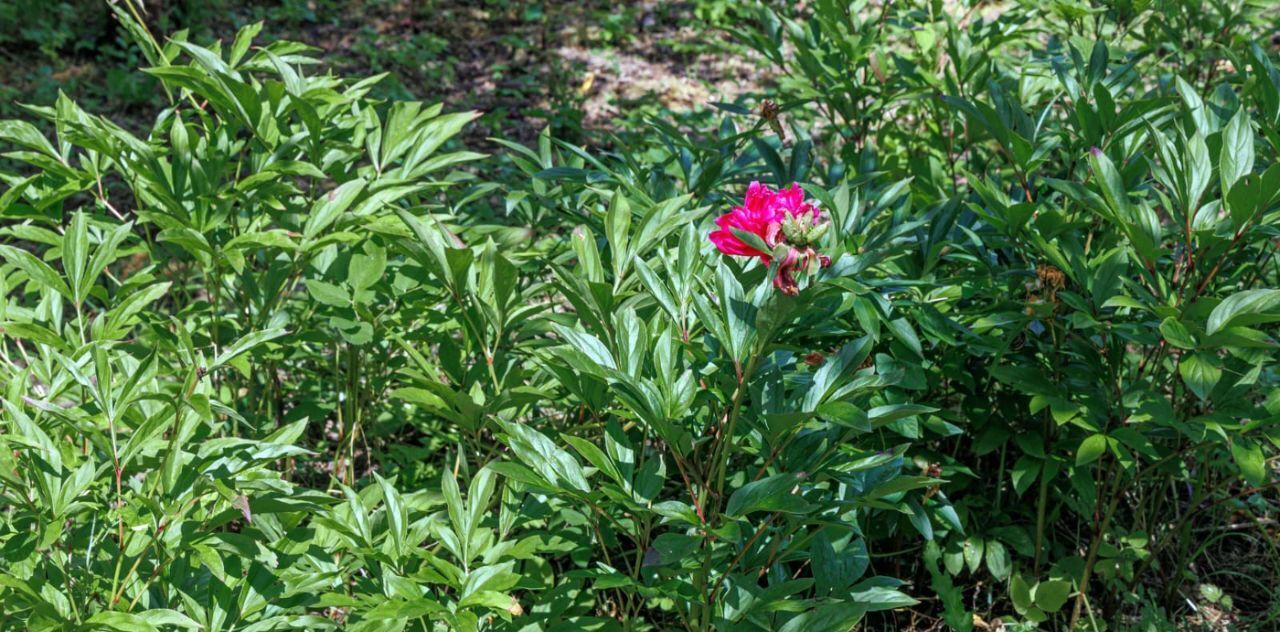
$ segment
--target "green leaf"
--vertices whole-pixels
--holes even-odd
[[[864,540],[860,538],[850,541],[843,550],[837,553],[827,535],[825,530],[821,530],[811,546],[811,564],[814,570],[815,587],[820,596],[828,596],[848,588],[864,574],[869,565],[870,560]]]
[[[72,301],[78,305],[84,302],[83,283],[88,263],[88,244],[87,221],[84,212],[78,212],[72,215],[72,220],[64,235],[62,253],[63,266],[69,281],[69,288],[72,293]]]
[[[351,303],[351,299],[346,290],[341,287],[322,281],[314,279],[308,279],[305,284],[308,293],[313,299],[322,304],[337,307],[350,307]]]
[[[579,226],[572,231],[570,240],[573,249],[577,256],[580,273],[584,276],[587,281],[595,283],[603,283],[605,279],[605,274],[601,263],[600,256],[596,243],[596,235],[584,227]]]
[[[1183,324],[1172,316],[1164,319],[1160,326],[1160,331],[1165,340],[1171,345],[1177,348],[1188,350],[1195,348],[1196,342],[1194,338]]]
[[[332,224],[363,192],[368,182],[362,178],[358,178],[340,186],[324,195],[322,199],[314,205],[304,227],[304,235],[307,239],[311,239],[318,235]]]
[[[1242,177],[1252,172],[1255,158],[1254,145],[1254,135],[1251,122],[1246,108],[1240,107],[1223,130],[1219,167],[1222,190],[1224,194],[1232,189],[1233,185]]]
[[[986,542],[986,548],[984,557],[988,571],[997,579],[1002,580],[1009,576],[1011,569],[1011,562],[1006,549],[1003,544],[998,541],[992,540]]]
[[[858,296],[853,299],[854,314],[859,324],[867,334],[878,340],[880,329],[881,319],[873,301],[864,296]]]
[[[560,448],[543,434],[524,424],[498,420],[497,422],[507,434],[510,447],[517,457],[548,482],[558,488],[583,492],[590,492],[592,488],[587,481],[581,466],[570,453]]]
[[[485,467],[510,480],[537,488],[557,489],[555,485],[520,463],[496,461],[490,463]]]
[[[373,340],[373,329],[370,323],[359,320],[353,320],[337,316],[330,318],[329,322],[331,326],[337,329],[342,339],[352,345],[361,346],[368,344]]]
[[[1211,603],[1220,603],[1224,596],[1224,593],[1222,589],[1214,584],[1202,583],[1199,588],[1199,592],[1204,599]]]
[[[878,427],[900,419],[938,411],[937,409],[929,406],[914,404],[892,404],[890,405],[878,406],[867,411],[866,415],[869,422],[873,427]]]
[[[1041,466],[1041,461],[1028,455],[1023,455],[1017,461],[1011,471],[1011,479],[1013,483],[1015,492],[1019,496],[1026,491],[1037,478],[1039,474]]]
[[[1255,289],[1237,292],[1224,300],[1213,309],[1206,324],[1206,335],[1212,335],[1228,327],[1243,326],[1280,321],[1280,293],[1280,289]]]
[[[970,573],[976,572],[980,565],[985,549],[986,544],[984,540],[977,536],[971,536],[963,542],[962,551],[965,564]]]
[[[615,277],[621,278],[630,257],[630,229],[633,217],[630,203],[624,194],[619,191],[615,191],[611,200],[606,214],[604,227]]]
[[[645,288],[651,296],[663,309],[674,322],[678,322],[681,316],[680,311],[674,298],[666,285],[642,259],[636,259],[633,265],[637,274]]]
[[[805,477],[792,473],[781,473],[749,483],[738,489],[730,496],[726,509],[726,515],[733,517],[741,517],[760,511],[800,514],[808,512],[811,508],[810,504],[801,497],[796,489]]]
[[[68,300],[73,300],[72,293],[60,274],[47,264],[28,251],[6,245],[0,245],[0,255],[25,273],[29,279],[39,286],[53,290]]]
[[[1091,463],[1101,457],[1106,450],[1108,441],[1106,436],[1101,434],[1093,434],[1082,441],[1077,451],[1076,460],[1076,466],[1082,466]]]
[[[1245,480],[1253,486],[1262,486],[1267,480],[1267,471],[1265,458],[1261,447],[1258,443],[1244,437],[1236,436],[1231,443],[1231,453]]]
[[[1195,124],[1198,133],[1207,136],[1211,132],[1209,120],[1209,110],[1193,86],[1178,75],[1175,82],[1176,88],[1192,118]]]
[[[753,233],[735,228],[730,228],[731,232],[748,247],[762,253],[772,253],[773,249],[769,247],[761,237]]]
[[[872,500],[916,489],[926,488],[937,484],[943,481],[925,476],[904,476],[895,477],[885,482],[879,484],[863,493],[863,499]]]
[[[616,369],[617,367],[609,350],[598,338],[589,334],[556,324],[555,329],[559,336],[563,338],[574,348],[600,367],[608,369]]]
[[[1178,368],[1180,374],[1188,388],[1198,397],[1202,400],[1208,400],[1210,394],[1222,375],[1222,370],[1216,365],[1216,360],[1205,354],[1196,353],[1183,356]]]
[[[847,632],[856,628],[857,624],[861,621],[867,611],[866,607],[856,603],[828,603],[800,613],[778,629],[779,632]]]
[[[91,628],[105,628],[111,630],[118,630],[122,632],[141,632],[158,631],[159,629],[141,616],[125,612],[103,611],[90,617],[87,622]]]
[[[259,22],[248,24],[239,29],[230,50],[228,60],[230,65],[234,66],[238,64],[248,50],[252,43],[253,38],[257,36],[261,31],[263,27],[263,22]]]
[[[220,367],[241,354],[246,352],[259,345],[282,336],[288,333],[284,328],[273,328],[264,330],[253,332],[242,337],[224,349],[207,368],[211,371]]]
[[[750,349],[754,345],[756,333],[755,326],[757,308],[746,299],[741,283],[735,277],[730,265],[723,261],[717,267],[717,276],[720,307],[724,316],[726,340],[721,341],[729,351],[733,360],[740,362],[745,361]]]
[[[6,335],[21,340],[27,340],[57,348],[65,352],[69,352],[71,348],[68,343],[56,333],[43,326],[33,323],[3,322],[0,326]]]
[[[402,500],[397,490],[386,480],[377,473],[373,472],[376,481],[382,492],[386,515],[389,523],[389,533],[397,553],[404,554],[407,535],[407,513],[404,508]],[[448,468],[443,468],[448,472]]]
[[[587,440],[561,433],[561,439],[573,447],[598,470],[620,485],[627,486],[630,482],[624,478],[616,463],[610,458],[599,447]]]
[[[849,599],[868,611],[878,611],[909,607],[918,603],[915,599],[899,591],[884,586],[873,586],[864,590],[855,591],[849,595]]]
[[[114,262],[120,255],[119,248],[120,244],[131,235],[133,226],[132,221],[120,225],[106,232],[97,246],[87,264],[78,289],[72,288],[82,298],[88,296],[100,276],[110,263]]]
[[[36,126],[28,122],[19,120],[5,120],[0,122],[0,139],[41,153],[51,158],[55,158],[59,155],[52,144],[39,130]]]
[[[372,286],[382,278],[387,264],[386,249],[373,245],[366,247],[367,254],[362,253],[354,255],[349,262],[347,282],[352,288],[358,292]]]
[[[1106,154],[1095,148],[1089,152],[1089,161],[1096,176],[1104,197],[1111,208],[1121,220],[1127,220],[1130,216],[1130,205],[1126,189],[1120,173]]]
[[[1066,602],[1071,592],[1071,585],[1065,580],[1048,580],[1038,583],[1034,588],[1031,595],[1036,606],[1044,612],[1051,613],[1058,611]]]
[[[360,614],[363,620],[372,622],[395,621],[400,621],[438,615],[449,612],[448,610],[437,602],[426,597],[415,597],[411,599],[388,599],[379,601],[377,605]]]
[[[1245,174],[1231,187],[1224,200],[1232,218],[1232,227],[1237,231],[1242,231],[1258,212],[1268,210],[1280,192],[1280,163],[1274,163],[1261,175]]]
[[[1033,604],[1033,600],[1030,587],[1019,573],[1011,577],[1009,586],[1010,598],[1017,612],[1024,613]]]
[[[914,329],[905,317],[884,322],[895,338],[914,353],[916,357],[922,357],[923,352],[921,343]]]

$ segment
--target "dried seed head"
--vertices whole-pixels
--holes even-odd
[[[1065,288],[1066,281],[1065,274],[1059,269],[1052,265],[1046,264],[1038,264],[1036,270],[1037,278],[1042,288],[1048,289],[1051,293],[1055,293],[1059,290]]]
[[[784,141],[786,140],[786,135],[779,118],[780,108],[774,101],[766,99],[762,102],[759,110],[759,114],[767,123],[771,129],[778,137]]]

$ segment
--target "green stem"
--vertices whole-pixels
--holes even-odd
[[[1048,467],[1051,461],[1047,460],[1041,466],[1037,504],[1035,542],[1035,552],[1033,568],[1036,577],[1039,578],[1043,555],[1045,530],[1046,526],[1046,510],[1048,502],[1049,478]],[[1042,430],[1042,444],[1046,452],[1049,453],[1053,429],[1053,422],[1052,417],[1047,410],[1044,415],[1044,422]]]
[[[1120,500],[1123,488],[1120,482],[1120,477],[1113,467],[1108,467],[1106,471],[1108,475],[1106,480],[1115,479],[1115,483],[1108,506],[1101,522],[1096,523],[1087,554],[1079,588],[1068,630],[1075,630],[1082,610],[1102,539],[1108,533],[1111,522]]]
[[[718,523],[727,464],[732,455],[733,438],[749,379],[754,372],[760,354],[754,350],[747,361],[746,370],[738,374],[738,383],[733,395],[727,421],[714,451],[711,471],[714,475],[710,489],[704,488],[702,495],[702,506],[708,509],[707,518],[708,523],[713,529]],[[712,562],[712,536],[708,531],[704,540],[704,557],[702,566],[695,579],[695,588],[704,594],[705,602],[701,607],[700,628],[704,630],[712,630],[713,594],[707,591]],[[715,504],[710,504],[713,499]]]
[[[348,437],[348,464],[347,469],[348,485],[353,485],[355,481],[355,475],[356,462],[354,453],[357,436],[360,430],[360,392],[360,370],[359,351],[354,345],[348,344],[349,363],[348,368],[348,389],[347,393],[348,407],[348,416],[350,431]]]

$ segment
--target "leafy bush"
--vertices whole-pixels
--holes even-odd
[[[886,452],[857,447],[851,439],[918,408],[882,402],[903,371],[884,353],[867,367],[872,341],[838,326],[813,337],[814,306],[846,314],[835,285],[800,302],[753,283],[745,290],[736,266],[714,260],[690,222],[707,213],[686,195],[654,198],[618,173],[585,186],[570,167],[559,167],[564,183],[530,192],[571,201],[586,222],[566,249],[506,255],[528,232],[466,223],[458,207],[492,190],[486,184],[445,208],[438,192],[467,179],[447,170],[480,155],[439,149],[474,116],[411,103],[379,104],[367,96],[374,79],[352,82],[300,72],[312,60],[301,46],[277,41],[252,52],[249,27],[225,51],[176,40],[148,51],[156,76],[174,99],[146,137],[138,137],[61,97],[54,108],[34,110],[57,131],[52,141],[30,122],[8,121],[2,131],[30,175],[13,175],[5,200],[8,216],[6,334],[12,343],[6,404],[7,608],[25,626],[67,620],[106,626],[386,625],[424,619],[463,629],[490,628],[524,609],[512,589],[553,591],[527,617],[582,624],[606,606],[621,616],[680,619],[704,626],[735,619],[798,629],[816,618],[855,622],[863,612],[911,603],[888,577],[871,577],[856,518],[931,482],[903,473],[902,447]],[[384,477],[373,464],[375,449],[409,437],[457,450],[432,471],[393,463]],[[777,575],[782,589],[761,593],[754,576],[812,556],[805,579]],[[796,349],[841,346],[839,353],[815,372]],[[778,604],[802,597],[822,599],[813,613],[778,614]],[[770,394],[770,414],[743,416],[744,402]],[[441,481],[441,492],[401,493],[426,481]],[[541,162],[552,161],[549,141],[541,152],[512,150]],[[848,229],[857,221],[847,203],[838,213]],[[588,581],[600,596],[570,598]],[[867,267],[846,256],[832,270]],[[575,305],[577,318],[556,307],[560,300]]]
[[[1274,163],[1280,82],[1273,57],[1247,35],[1272,15],[1249,8],[1196,13],[1191,2],[1093,10],[1060,4],[1047,11],[1009,12],[994,21],[955,19],[933,6],[928,13],[851,14],[839,3],[819,3],[805,24],[764,10],[760,28],[738,34],[786,71],[784,112],[814,110],[827,125],[820,132],[835,164],[909,176],[919,223],[912,248],[900,253],[901,278],[920,281],[901,295],[932,353],[927,355],[924,401],[941,409],[940,424],[915,433],[920,457],[938,465],[963,527],[939,534],[940,549],[926,565],[936,590],[954,590],[951,578],[968,573],[1008,583],[1007,597],[1019,617],[1073,627],[1100,605],[1108,620],[1145,598],[1172,604],[1199,575],[1187,569],[1213,545],[1197,543],[1195,524],[1222,524],[1232,514],[1261,520],[1275,511],[1276,391],[1274,341],[1266,326],[1277,318],[1274,228],[1280,169]],[[1274,621],[1277,558],[1273,535],[1260,531],[1261,577],[1242,591],[1257,596],[1256,611]],[[946,599],[948,625],[969,629],[961,601]],[[1001,27],[1026,23],[1053,29],[1047,42],[1028,29]],[[1170,42],[1171,33],[1204,34],[1203,43]]]
[[[779,71],[771,101],[722,105],[706,129],[654,119],[600,149],[540,135],[533,146],[493,139],[511,171],[494,183],[475,174],[496,159],[465,149],[458,137],[477,114],[374,96],[379,80],[322,74],[308,46],[277,40],[253,46],[263,25],[244,27],[230,44],[195,45],[180,31],[162,43],[120,6],[113,9],[168,103],[143,133],[91,113],[66,96],[2,123],[0,293],[3,411],[0,415],[0,628],[245,629],[307,628],[508,630],[627,629],[756,630],[949,629],[1168,629],[1186,602],[1262,629],[1279,619],[1280,555],[1274,539],[1280,404],[1274,335],[1280,312],[1276,222],[1280,214],[1280,70],[1255,37],[1275,12],[1249,5],[1196,14],[1191,3],[1013,6],[997,17],[952,14],[939,3],[818,3],[807,9],[697,5],[731,24],[733,35]]]

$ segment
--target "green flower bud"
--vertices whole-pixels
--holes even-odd
[[[829,222],[822,222],[813,226],[812,226],[807,235],[810,244],[816,243],[818,241],[825,235],[829,228],[830,224]]]
[[[783,219],[781,224],[783,233],[788,243],[795,245],[806,245],[807,230],[804,225],[794,217],[789,215]]]

